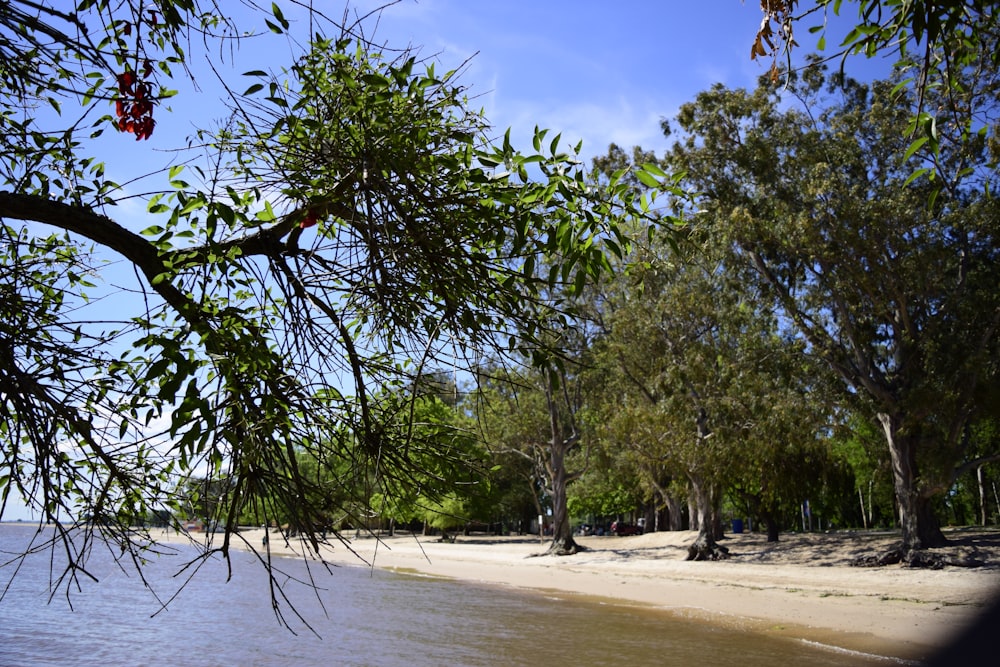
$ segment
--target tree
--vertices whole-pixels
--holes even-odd
[[[594,444],[589,454],[590,460],[585,472],[568,490],[568,508],[571,517],[606,523],[609,517],[622,518],[633,514],[648,500],[650,487],[645,481],[644,476],[632,460],[615,447],[615,443],[601,437],[599,431],[595,429]],[[649,523],[649,530],[655,530],[654,522]]]
[[[705,212],[693,218],[725,242],[735,244],[755,271],[775,309],[841,379],[845,402],[862,398],[873,421],[880,423],[891,460],[905,551],[940,545],[943,541],[930,501],[950,487],[959,471],[975,462],[966,459],[963,433],[970,419],[983,410],[982,392],[995,384],[1000,307],[994,287],[997,280],[996,202],[973,183],[928,206],[929,183],[909,178],[911,163],[900,162],[905,140],[896,130],[901,119],[912,113],[914,100],[892,82],[875,82],[871,88],[844,80],[831,87],[818,66],[789,81],[790,104],[767,85],[751,93],[717,86],[682,108],[678,120],[688,137],[674,145],[667,162],[685,170]],[[957,144],[940,154],[953,174],[958,165],[980,166],[991,158],[984,141]],[[823,91],[836,98],[821,102]]]
[[[568,487],[586,472],[586,459],[578,469],[570,469],[570,456],[579,445],[583,436],[579,423],[579,414],[582,408],[582,398],[578,381],[564,370],[548,369],[543,376],[543,390],[548,419],[547,458],[543,459],[547,480],[550,485],[548,491],[552,506],[552,537],[548,552],[557,555],[571,555],[582,549],[574,540],[569,505]]]
[[[782,335],[775,319],[763,305],[745,325],[736,343],[737,353],[727,360],[738,377],[728,391],[730,419],[736,424],[732,470],[728,476],[727,494],[765,527],[768,541],[778,541],[780,532],[795,525],[786,517],[797,515],[803,501],[811,500],[814,505],[821,496],[825,479],[833,469],[827,436],[833,407],[828,374],[820,364],[803,353],[806,346],[802,340]]]
[[[723,535],[721,509],[725,495],[767,526],[769,539],[777,540],[783,507],[796,507],[815,490],[816,471],[827,458],[822,437],[831,405],[823,369],[802,356],[803,340],[784,335],[774,311],[731,244],[697,222],[672,235],[655,235],[638,229],[626,269],[607,281],[602,295],[603,365],[608,376],[616,379],[604,421],[606,435],[635,461],[662,504],[673,505],[671,494],[686,480],[691,502],[691,527],[700,531],[691,555],[700,558],[723,557],[726,550],[714,542]],[[660,157],[635,146],[630,155],[614,144],[607,155],[594,160],[596,169],[607,175],[638,161],[669,171],[668,156]],[[673,204],[682,209],[688,197],[677,197]],[[637,177],[629,182],[640,189],[644,185]]]
[[[442,540],[450,541],[449,530],[479,517],[476,512],[489,498],[489,477],[486,467],[486,453],[474,432],[457,411],[435,393],[441,385],[436,383],[429,392],[425,389],[412,404],[408,401],[403,402],[395,422],[412,434],[408,437],[412,451],[407,455],[419,462],[418,469],[388,478],[384,474],[379,481],[378,496],[370,503],[373,515],[393,521],[407,522],[416,519],[442,531]],[[445,392],[453,398],[454,392]]]
[[[910,138],[907,154],[926,146],[930,157],[923,166],[917,166],[914,175],[927,175],[938,180],[939,187],[931,189],[932,197],[941,189],[956,188],[970,173],[942,168],[948,163],[937,160],[943,145],[996,140],[996,105],[988,100],[995,97],[1000,69],[1000,51],[996,47],[1000,32],[1000,13],[994,3],[987,0],[948,0],[893,2],[882,0],[861,0],[845,3],[840,0],[817,0],[801,12],[799,0],[773,0],[760,3],[764,17],[751,49],[751,59],[773,56],[770,78],[775,81],[782,77],[777,63],[780,56],[785,56],[788,70],[792,72],[792,50],[797,44],[794,29],[818,11],[822,13],[823,24],[809,27],[809,31],[820,34],[817,45],[819,51],[825,51],[829,12],[838,15],[845,6],[857,6],[857,23],[843,38],[838,51],[826,58],[846,60],[849,56],[863,55],[869,58],[886,55],[896,58],[895,69],[904,74],[897,85],[912,89],[915,102],[911,116],[902,120]]]
[[[832,437],[831,447],[835,458],[845,462],[853,475],[857,499],[859,523],[864,528],[894,525],[895,506],[891,467],[883,433],[880,427],[867,418],[864,412],[848,412],[842,423],[838,425]]]
[[[636,244],[629,273],[616,277],[605,290],[601,359],[608,399],[604,406],[602,435],[636,461],[647,482],[666,500],[670,480],[684,480],[692,502],[691,528],[700,531],[691,550],[692,559],[724,558],[728,550],[716,542],[722,535],[723,493],[735,494],[753,514],[767,523],[769,538],[777,541],[781,504],[796,506],[807,497],[811,468],[822,460],[820,434],[829,405],[823,392],[823,376],[802,359],[802,342],[780,336],[776,319],[752,285],[747,284],[729,247],[694,227],[671,247],[664,243]]]
[[[569,504],[568,487],[586,472],[586,461],[580,462],[577,456],[584,434],[579,416],[583,402],[582,381],[578,374],[579,369],[565,359],[562,364],[539,368],[526,368],[524,373],[516,374],[502,370],[492,373],[489,384],[492,389],[481,398],[479,416],[487,446],[495,452],[520,457],[531,462],[533,472],[531,482],[536,491],[539,515],[543,515],[543,505],[548,504],[551,511],[552,538],[546,553],[554,555],[573,555],[582,549],[573,538]],[[543,494],[547,504],[541,501]]]
[[[69,550],[68,574],[84,571],[86,550],[75,550],[67,532],[74,517],[91,516],[126,550],[134,550],[133,518],[179,503],[175,492],[190,475],[228,480],[219,550],[227,555],[238,519],[251,510],[257,524],[283,517],[318,550],[331,509],[309,501],[329,493],[329,479],[301,468],[302,455],[318,461],[346,453],[359,475],[376,480],[414,470],[412,431],[395,422],[398,397],[429,364],[464,366],[483,355],[530,354],[547,346],[544,326],[523,307],[554,285],[580,285],[609,268],[604,249],[592,241],[643,210],[608,184],[589,183],[574,154],[537,132],[534,154],[521,154],[470,107],[455,72],[440,74],[405,51],[388,58],[364,38],[365,19],[343,27],[312,11],[310,41],[286,71],[248,73],[251,83],[243,92],[225,80],[229,116],[216,129],[202,128],[190,140],[197,153],[161,173],[168,186],[147,196],[147,210],[156,222],[115,220],[124,189],[108,179],[87,136],[111,127],[145,140],[168,92],[153,81],[188,63],[180,44],[189,23],[205,28],[230,24],[188,2],[160,2],[152,13],[139,4],[82,1],[73,15],[23,1],[0,7],[0,24],[10,32],[0,44],[32,55],[34,66],[7,68],[2,76],[4,163],[0,210],[4,240],[0,337],[0,498],[18,495],[58,528]],[[135,291],[98,315],[91,297],[110,259],[135,271]],[[76,104],[68,129],[50,133],[34,117],[46,102],[57,112]],[[276,4],[265,22],[276,33],[290,25]],[[535,258],[552,258],[553,273],[536,275]],[[116,293],[108,288],[97,304],[107,306]]]
[[[715,541],[722,536],[719,510],[728,453],[721,430],[726,421],[719,401],[719,383],[729,371],[718,364],[721,333],[714,316],[718,292],[695,279],[685,283],[684,277],[703,276],[695,267],[687,273],[674,258],[661,262],[648,255],[637,259],[638,268],[611,299],[610,311],[604,319],[606,352],[609,366],[624,396],[614,395],[607,415],[607,435],[616,434],[623,447],[639,452],[650,482],[662,464],[686,482],[695,513],[691,518],[691,527],[699,531],[695,547],[700,559],[725,557],[727,550]],[[637,296],[635,285],[643,286]]]

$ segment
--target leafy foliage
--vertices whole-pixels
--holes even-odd
[[[994,289],[997,252],[994,200],[971,182],[928,209],[929,184],[908,178],[910,164],[898,162],[907,140],[892,130],[915,104],[891,82],[875,82],[871,88],[840,80],[829,86],[817,67],[789,83],[789,92],[802,102],[802,108],[782,109],[777,94],[764,86],[751,93],[714,88],[681,109],[680,125],[691,134],[672,151],[673,164],[686,170],[694,185],[704,193],[702,221],[720,238],[739,247],[776,311],[807,341],[811,353],[824,360],[842,378],[846,405],[863,398],[869,418],[882,424],[893,463],[897,498],[902,506],[904,543],[913,548],[941,540],[927,505],[930,498],[949,487],[967,452],[960,436],[969,418],[983,408],[979,393],[996,382],[995,355],[1000,317]],[[942,163],[980,165],[989,160],[984,143],[956,143],[940,156]],[[837,95],[837,100],[819,104],[823,94]]]
[[[466,456],[444,432],[417,425],[420,379],[430,365],[465,369],[487,354],[554,359],[548,321],[535,312],[545,290],[573,292],[611,268],[601,238],[617,239],[622,222],[650,214],[651,197],[639,200],[619,181],[592,182],[572,150],[538,129],[531,154],[520,153],[471,108],[455,71],[441,75],[406,52],[389,60],[360,36],[360,26],[337,26],[314,14],[316,32],[298,59],[279,73],[252,72],[244,93],[227,89],[230,115],[217,129],[200,128],[191,145],[204,152],[164,172],[164,189],[147,198],[152,223],[138,233],[113,220],[118,189],[78,135],[80,124],[53,134],[17,107],[41,99],[73,100],[89,118],[101,89],[109,99],[129,94],[119,111],[131,113],[147,60],[169,77],[164,49],[183,62],[178,35],[189,26],[227,26],[186,2],[158,3],[155,22],[149,6],[82,2],[76,15],[48,14],[75,27],[94,22],[109,36],[106,45],[59,35],[4,4],[3,22],[51,68],[79,57],[98,71],[131,63],[134,80],[82,74],[95,88],[80,92],[51,79],[35,80],[27,70],[6,70],[4,141],[9,141],[0,206],[9,243],[0,285],[13,316],[0,332],[3,354],[0,424],[12,443],[1,450],[2,497],[22,496],[48,521],[91,517],[127,549],[137,549],[131,532],[139,517],[190,507],[189,479],[207,480],[224,497],[202,505],[225,530],[218,550],[227,553],[238,522],[289,524],[316,550],[338,512],[364,517],[374,493],[403,493],[431,478],[454,481],[449,469]],[[116,312],[108,319],[88,316],[85,288],[104,273],[82,250],[92,243],[96,257],[124,262],[136,274],[137,295],[114,294]],[[265,22],[278,33],[291,26],[275,6]],[[123,56],[120,41],[141,29],[142,39]],[[86,555],[73,555],[67,572],[79,572]],[[122,119],[98,117],[93,132]]]
[[[941,164],[943,143],[962,144],[996,140],[997,108],[995,104],[1000,58],[997,41],[1000,36],[999,14],[995,3],[984,0],[887,1],[883,0],[859,0],[845,3],[841,0],[817,0],[814,7],[797,14],[800,7],[798,0],[760,3],[764,17],[751,52],[751,57],[774,56],[770,75],[773,81],[781,77],[777,62],[779,55],[786,55],[788,71],[792,71],[791,51],[797,44],[793,36],[794,26],[819,9],[823,14],[823,24],[808,28],[819,35],[817,46],[820,51],[825,51],[828,14],[838,15],[848,6],[857,6],[857,23],[843,38],[833,58],[863,55],[869,58],[888,54],[896,59],[895,68],[905,76],[897,82],[897,90],[911,88],[916,103],[905,124],[910,142],[903,154],[905,159],[922,148],[932,156],[927,165],[914,170],[910,177],[928,176],[941,182],[932,191],[932,199],[942,189],[954,188],[971,173],[964,169],[952,170]]]

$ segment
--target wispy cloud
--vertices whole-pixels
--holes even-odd
[[[550,137],[561,133],[563,142],[567,146],[583,141],[583,157],[590,158],[605,153],[611,142],[629,148],[636,145],[658,151],[667,145],[660,129],[661,117],[672,115],[675,110],[652,100],[636,101],[620,97],[602,104],[596,101],[573,100],[562,103],[546,103],[523,100],[502,100],[490,115],[500,130],[511,127],[513,136],[523,143],[529,143],[534,126],[550,129]]]

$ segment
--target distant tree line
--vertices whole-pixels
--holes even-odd
[[[782,530],[900,527],[909,549],[942,544],[941,524],[998,523],[999,442],[1000,251],[997,235],[1000,211],[988,188],[998,154],[988,140],[942,143],[935,154],[910,149],[903,128],[917,100],[896,81],[854,82],[816,62],[777,88],[766,78],[753,92],[715,86],[688,103],[665,129],[680,128],[674,147],[661,156],[614,146],[594,163],[596,178],[627,179],[639,195],[646,186],[636,173],[683,173],[688,191],[673,198],[669,234],[640,224],[628,229],[630,251],[617,260],[614,273],[572,294],[546,292],[558,363],[540,369],[529,360],[483,363],[461,388],[451,377],[430,375],[412,390],[412,432],[433,451],[449,451],[466,466],[423,466],[425,475],[369,488],[359,506],[372,515],[358,524],[367,528],[406,524],[451,531],[472,525],[521,532],[543,515],[552,532],[554,552],[572,553],[576,527],[642,519],[647,530],[699,530],[693,557],[718,557],[726,550],[716,542],[733,519],[745,520],[776,540]],[[957,176],[943,193],[928,172],[912,178],[916,165],[931,161]],[[969,91],[983,82],[970,75]]]

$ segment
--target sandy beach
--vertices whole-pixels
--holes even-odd
[[[338,565],[381,568],[562,595],[581,595],[621,604],[648,605],[687,618],[747,631],[786,636],[859,652],[917,662],[926,660],[982,615],[1000,595],[1000,529],[955,529],[944,531],[953,543],[940,552],[983,561],[986,566],[974,568],[950,566],[934,570],[895,565],[872,568],[850,566],[854,558],[883,551],[898,541],[897,533],[784,534],[778,543],[767,543],[764,534],[730,534],[723,542],[732,557],[720,562],[685,562],[686,547],[696,538],[693,532],[662,532],[630,537],[581,537],[577,541],[588,549],[574,556],[537,556],[546,546],[536,537],[459,536],[454,543],[440,542],[437,537],[402,534],[390,537],[345,535],[346,543],[323,548],[323,559]],[[269,532],[269,548],[273,556],[302,556],[302,543]],[[264,530],[242,530],[235,544],[244,548],[262,549]],[[185,534],[152,535],[162,542],[185,541]],[[191,534],[197,542],[219,541],[222,535]]]

